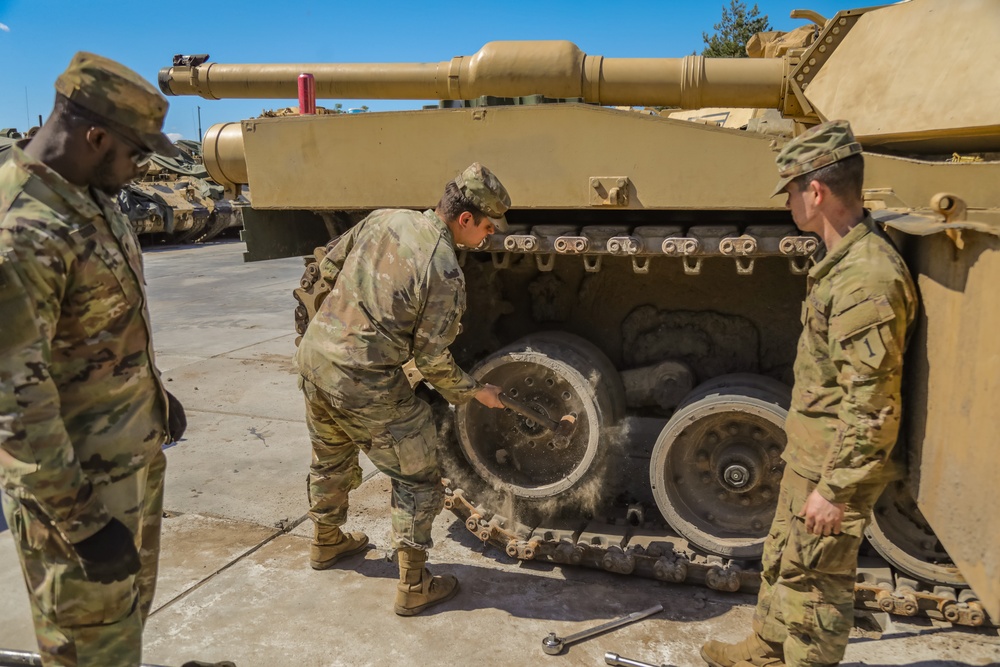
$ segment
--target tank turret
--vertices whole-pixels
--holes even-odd
[[[809,125],[830,118],[848,118],[864,146],[886,146],[900,152],[921,153],[1000,150],[1000,125],[995,112],[1000,102],[1000,4],[986,0],[952,3],[941,0],[922,0],[881,7],[843,11],[828,20],[810,11],[799,14],[816,21],[818,34],[811,45],[777,58],[615,58],[586,54],[570,41],[490,42],[473,55],[436,63],[324,64],[221,64],[181,58],[182,64],[160,70],[159,85],[166,95],[200,95],[206,98],[295,98],[297,76],[305,71],[315,76],[318,99],[420,99],[467,100],[483,96],[516,97],[540,94],[552,98],[576,98],[583,102],[608,106],[666,106],[683,108],[724,107],[777,108],[787,117]]]

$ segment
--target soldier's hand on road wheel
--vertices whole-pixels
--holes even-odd
[[[501,409],[505,407],[501,401],[499,396],[503,389],[493,384],[487,384],[475,394],[476,400],[485,406],[491,408]]]

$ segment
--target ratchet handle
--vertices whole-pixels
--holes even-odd
[[[538,412],[533,408],[517,399],[511,397],[505,393],[500,393],[499,398],[504,405],[523,417],[531,420],[550,431],[556,432],[560,425],[558,422]]]
[[[604,658],[606,664],[615,667],[671,667],[667,665],[657,665],[627,658],[611,652],[606,652]]]
[[[566,637],[562,640],[564,644],[570,644],[590,637],[642,619],[648,616],[658,613],[663,610],[662,605],[658,604],[654,606],[642,611],[632,613],[588,630],[582,631]]]

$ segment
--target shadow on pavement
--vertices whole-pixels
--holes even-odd
[[[434,574],[452,574],[459,578],[460,590],[456,598],[423,612],[422,617],[446,612],[469,611],[490,608],[504,611],[514,617],[569,622],[596,620],[600,622],[662,604],[665,610],[648,618],[673,621],[696,622],[720,616],[736,606],[752,604],[755,597],[743,594],[721,594],[714,591],[574,567],[566,567],[544,562],[519,562],[493,547],[485,547],[456,520],[448,531],[448,536],[487,561],[503,564],[505,568],[487,567],[450,561],[441,543],[431,551],[427,567]],[[346,560],[338,566],[371,578],[394,579],[398,577],[397,564],[383,557],[375,559],[369,557],[362,561]]]

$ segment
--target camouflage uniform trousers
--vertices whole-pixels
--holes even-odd
[[[392,480],[391,514],[393,548],[409,547],[427,549],[433,546],[431,531],[433,520],[442,511],[444,498],[437,435],[430,406],[413,395],[398,403],[388,404],[372,403],[366,406],[348,408],[337,404],[335,399],[308,380],[300,378],[299,382],[305,398],[307,424],[314,453],[308,480],[309,516],[319,526],[344,526],[347,518],[349,492],[362,484],[358,451],[363,451],[377,468]]]
[[[43,665],[47,667],[124,667],[141,665],[142,629],[151,608],[157,576],[166,458],[161,450],[146,467],[123,479],[95,489],[113,516],[125,524],[134,534],[141,561],[140,572],[124,581],[106,584],[87,581],[71,547],[50,523],[21,502],[3,493],[3,510],[17,547],[28,590],[35,630]]]
[[[816,487],[816,483],[786,467],[781,483],[777,511],[764,545],[761,586],[753,621],[753,630],[765,641],[783,645],[785,664],[791,667],[836,665],[844,655],[853,621],[854,591],[859,547],[874,504],[885,485],[881,483],[859,489],[853,502],[847,504],[840,535],[818,536],[806,532],[804,518],[798,516],[809,495]]]

